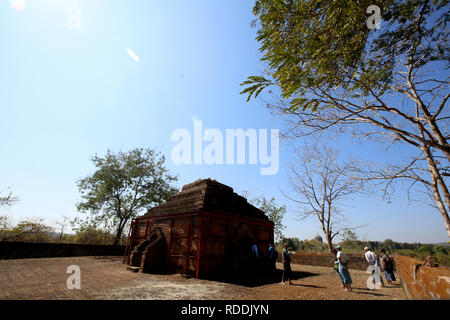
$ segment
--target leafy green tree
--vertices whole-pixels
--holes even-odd
[[[72,240],[77,243],[90,244],[109,244],[115,242],[115,234],[106,228],[102,228],[95,224],[83,224],[74,230],[76,230],[76,233]],[[118,244],[120,243],[122,239],[120,239]]]
[[[284,244],[287,243],[289,248],[293,251],[297,251],[299,249],[301,241],[298,238],[294,237],[282,237],[280,241],[279,242],[282,248],[283,248]]]
[[[359,178],[386,184],[384,195],[388,198],[394,181],[405,179],[415,186],[420,184],[430,197],[430,202],[441,214],[450,237],[450,193],[448,187],[450,152],[447,101],[449,97],[448,69],[450,57],[450,48],[448,41],[449,6],[447,0],[370,0],[348,1],[294,0],[256,0],[253,11],[257,18],[254,23],[258,28],[257,41],[268,69],[264,75],[250,77],[241,84],[247,87],[241,92],[250,98],[258,96],[265,88],[276,88],[271,95],[280,101],[272,103],[268,106],[283,115],[292,125],[289,135],[294,137],[347,131],[355,137],[379,142],[391,146],[401,144],[412,148],[411,157],[403,162],[392,163],[388,162],[380,166],[368,166],[358,174]],[[365,13],[370,5],[377,5],[382,12],[381,30],[371,30],[366,22],[372,18],[371,13]]]
[[[110,224],[115,230],[114,244],[118,244],[127,223],[140,212],[153,206],[159,205],[178,191],[170,184],[178,178],[169,174],[165,164],[165,157],[153,150],[139,148],[126,152],[113,153],[110,149],[104,157],[96,155],[91,159],[97,169],[92,175],[78,181],[78,188],[81,194],[82,201],[77,204],[77,210],[89,213],[88,224],[92,222],[99,224],[103,222]]]
[[[309,240],[305,239],[305,240],[300,241],[297,249],[298,251],[309,252],[324,252],[328,251],[328,245],[324,243],[322,243],[314,239]]]
[[[391,252],[397,249],[396,243],[392,240],[391,239],[387,239],[381,243],[381,247],[385,248],[389,252]]]
[[[341,235],[343,241],[356,241],[358,240],[358,236],[356,232],[353,230],[346,230],[342,233],[342,237]]]
[[[263,195],[263,197],[255,199],[254,204],[267,215],[269,219],[274,223],[274,228],[275,242],[283,237],[283,231],[285,228],[283,221],[286,211],[286,205],[278,206],[275,202],[275,198],[273,197],[268,201]]]
[[[362,252],[362,249],[366,246],[370,247],[370,245],[368,242],[364,242],[360,240],[359,241],[359,236],[354,229],[346,229],[342,232],[341,236],[341,240],[340,244],[346,251],[351,252]]]

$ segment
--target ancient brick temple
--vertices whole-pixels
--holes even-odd
[[[248,203],[246,199],[233,192],[232,188],[211,179],[203,179],[183,186],[182,191],[168,199],[166,203],[148,210],[146,214],[138,217],[132,221],[124,257],[124,261],[132,266],[139,267],[142,272],[158,273],[163,272],[173,272],[205,278],[239,275],[249,275],[270,270],[270,264],[268,260],[268,244],[273,241],[273,224],[262,211]],[[258,250],[257,255],[252,249],[256,243]]]

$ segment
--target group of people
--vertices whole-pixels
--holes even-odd
[[[369,265],[369,266],[373,266],[372,271],[372,275],[374,275],[376,271],[376,267],[379,267],[384,273],[388,284],[392,286],[392,281],[396,281],[394,273],[394,264],[391,258],[386,254],[386,250],[382,248],[381,253],[379,259],[374,252],[370,251],[368,247],[364,247],[364,253],[365,258]],[[348,269],[348,265],[349,259],[347,255],[342,252],[342,248],[339,246],[332,250],[335,256],[334,268],[338,274],[344,287],[346,291],[352,291],[351,285],[352,281],[350,273]],[[381,285],[385,286],[384,285],[381,275],[380,276]],[[374,277],[373,281],[377,280]]]
[[[386,253],[385,249],[381,250],[379,259],[374,252],[370,251],[368,247],[363,248],[365,252],[364,256],[369,265],[374,266],[373,270],[379,267],[384,273],[387,283],[391,286],[392,281],[396,281],[394,273],[394,264],[391,258]],[[348,267],[350,259],[342,250],[341,246],[337,246],[332,250],[335,258],[334,263],[334,268],[338,274],[345,291],[352,291],[352,279]],[[282,254],[283,273],[281,283],[284,284],[286,279],[291,286],[291,275],[292,273],[290,264],[291,258],[291,251],[289,251],[288,244],[285,242]],[[276,262],[278,254],[272,243],[269,246],[269,258],[270,258],[273,270],[276,270]],[[380,276],[383,287],[384,285],[380,274]]]
[[[374,252],[370,251],[368,247],[364,248],[365,253],[365,257],[369,265],[380,268],[380,271],[384,272],[387,283],[390,285],[393,283],[391,282],[396,280],[394,273],[394,264],[392,260],[386,253],[386,249],[381,249],[381,253],[379,259]],[[384,286],[383,281],[381,277],[381,281]]]

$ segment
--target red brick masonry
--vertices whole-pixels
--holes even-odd
[[[450,269],[439,267],[421,267],[422,261],[410,257],[400,256],[396,256],[395,259],[396,267],[407,295],[411,299],[425,300],[434,299],[450,299]]]

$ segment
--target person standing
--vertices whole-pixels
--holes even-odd
[[[371,251],[370,251],[368,247],[366,247],[364,248],[365,254],[365,258],[369,264],[370,265],[377,265],[377,258],[376,254]]]
[[[276,261],[278,254],[274,247],[273,243],[269,243],[269,248],[268,248],[270,263],[271,263],[271,267],[272,271],[275,271],[276,269]]]
[[[284,286],[285,282],[285,278],[286,279],[288,280],[288,284],[291,285],[292,284],[291,279],[291,273],[292,273],[290,264],[291,254],[291,253],[288,248],[288,244],[286,243],[285,242],[284,247],[282,254],[283,271],[282,278],[282,282],[281,282]]]
[[[348,268],[349,259],[347,255],[343,252],[341,247],[337,245],[336,250],[337,248],[337,258],[339,262],[339,272],[344,282],[345,286],[345,291],[352,291],[351,285],[352,281]]]
[[[364,248],[365,254],[365,258],[371,267],[372,265],[373,267],[372,274],[374,281],[375,284],[377,282],[374,276],[379,274],[376,272],[376,268],[378,267],[378,260],[376,255],[374,252],[370,251],[368,247],[366,247]],[[380,273],[379,275],[379,279],[380,281],[382,286],[384,286],[384,284]]]
[[[258,259],[259,256],[258,247],[256,243],[255,242],[252,246],[252,250],[253,256],[255,260]]]
[[[392,281],[395,281],[394,271],[394,267],[392,259],[387,255],[385,249],[381,249],[380,262],[380,268],[384,273],[388,284],[392,286]]]
[[[256,242],[255,241],[251,247],[252,256],[251,260],[250,269],[253,270],[253,275],[258,274],[262,271],[260,270],[259,265],[259,250],[258,246]]]
[[[336,272],[338,275],[342,283],[343,288],[347,287],[345,285],[345,284],[344,280],[339,272],[339,261],[337,257],[337,252],[338,252],[336,248],[334,248],[333,247],[332,252],[335,258],[333,267]]]

